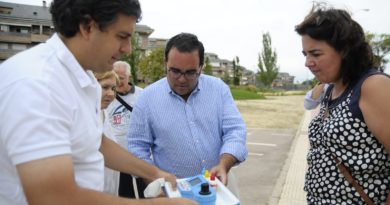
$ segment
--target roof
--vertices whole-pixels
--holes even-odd
[[[154,31],[153,29],[148,26],[140,24],[136,24],[136,26],[135,30],[140,33],[145,33],[149,35]]]
[[[51,24],[51,15],[49,9],[49,7],[37,6],[21,4],[2,2],[0,0],[0,8],[4,9],[5,8],[11,9],[9,14],[0,12],[0,19],[8,19],[17,20],[15,21],[21,20],[25,22],[27,21],[42,22],[46,22],[50,24]]]
[[[43,6],[44,4],[41,6],[22,4],[13,3],[5,2],[0,1],[0,10],[5,8],[10,10],[11,12],[8,14],[0,12],[0,20],[7,21],[11,20],[15,22],[20,22],[20,24],[32,23],[36,23],[38,22],[43,23],[48,25],[52,25],[52,17],[50,11],[50,5]],[[136,32],[151,34],[154,30],[148,26],[139,24],[136,24]],[[46,2],[45,0],[41,2]]]

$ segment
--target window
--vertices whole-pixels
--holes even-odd
[[[43,29],[42,34],[49,35],[51,34],[51,31],[50,26],[43,26]]]
[[[20,33],[27,34],[29,33],[29,30],[26,28],[21,28]]]
[[[15,50],[21,51],[27,49],[27,45],[25,44],[12,44],[12,49]]]
[[[9,26],[7,25],[0,25],[0,31],[5,32],[9,32]]]
[[[11,13],[13,9],[8,7],[4,7],[0,6],[0,13],[3,14],[11,14]]]
[[[40,26],[38,25],[32,25],[32,34],[40,34]]]
[[[9,30],[11,31],[9,32],[14,32],[21,33],[25,34],[30,32],[30,30],[31,30],[29,26],[21,25],[11,25]]]
[[[8,49],[8,44],[6,43],[0,43],[0,48],[1,50],[5,50]]]

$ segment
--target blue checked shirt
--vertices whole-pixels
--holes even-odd
[[[140,96],[136,103],[132,114],[129,131],[127,136],[128,140],[128,150],[138,157],[155,165],[164,170],[174,174],[179,178],[193,176],[201,173],[202,168],[210,169],[214,166],[218,164],[220,155],[228,153],[236,157],[241,162],[245,160],[247,156],[246,139],[246,126],[237,108],[231,95],[229,87],[222,81],[217,78],[205,75],[200,75],[197,86],[191,94],[186,102],[179,96],[172,91],[166,78],[160,80],[147,87]]]

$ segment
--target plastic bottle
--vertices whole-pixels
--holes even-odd
[[[210,186],[216,190],[217,188],[217,183],[215,179],[215,174],[211,174],[209,182]]]
[[[206,169],[204,174],[204,178],[208,180],[209,180],[210,175],[208,170]]]

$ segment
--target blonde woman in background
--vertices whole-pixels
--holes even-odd
[[[116,92],[116,88],[119,83],[119,79],[114,71],[109,71],[104,73],[95,73],[95,76],[101,86],[102,90],[101,105],[101,110],[102,110],[101,114],[102,124],[106,119],[107,114],[106,109],[111,102],[115,99]],[[104,192],[112,194],[117,196],[119,184],[119,172],[116,171],[109,168],[105,167],[104,178]],[[116,142],[117,142],[115,138],[111,133],[107,126],[105,126],[103,132],[107,137]]]

